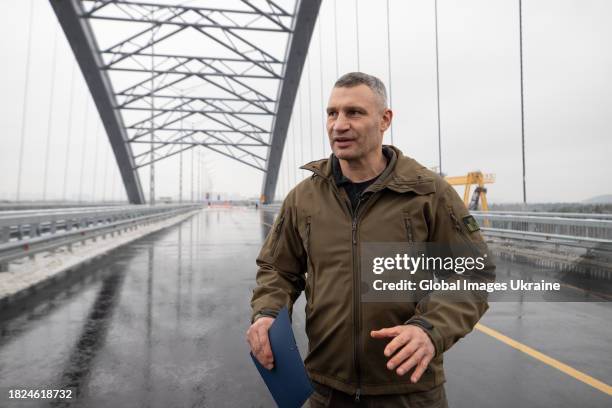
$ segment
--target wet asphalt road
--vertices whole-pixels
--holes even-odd
[[[0,314],[0,407],[32,407],[69,406],[47,401],[12,401],[8,399],[8,388],[69,388],[74,390],[74,406],[95,407],[268,407],[274,404],[249,357],[244,333],[249,323],[249,299],[254,285],[255,257],[274,215],[245,209],[205,211],[173,228],[151,235],[115,251],[109,256],[83,268],[82,277],[22,306],[20,310],[9,310]],[[481,332],[475,331],[445,354],[448,398],[451,407],[612,407],[612,397]],[[502,302],[493,304],[481,323],[608,384],[612,384],[612,303],[537,303]],[[302,296],[295,307],[294,328],[300,350],[306,350]],[[498,274],[536,274],[531,267],[498,261]]]

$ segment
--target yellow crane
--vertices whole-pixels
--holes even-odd
[[[485,184],[491,184],[495,182],[495,174],[484,174],[480,171],[476,171],[474,172],[470,172],[465,176],[446,176],[444,179],[452,185],[462,185],[465,187],[463,200],[466,206],[469,210],[474,211],[478,210],[479,202],[481,203],[481,207],[483,211],[488,211],[488,206],[486,196],[487,189],[486,189]],[[476,186],[470,202],[469,196],[472,184]]]

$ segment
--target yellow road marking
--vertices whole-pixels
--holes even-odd
[[[546,355],[532,348],[510,338],[488,327],[479,323],[474,327],[478,330],[540,361],[559,370],[564,373],[607,394],[612,396],[612,386],[602,382],[557,360]]]

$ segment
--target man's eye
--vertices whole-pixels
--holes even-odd
[[[334,117],[338,114],[335,112],[329,112],[327,113],[328,117]]]

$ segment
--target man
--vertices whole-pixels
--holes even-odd
[[[327,159],[311,162],[302,167],[313,172],[313,176],[298,184],[287,196],[258,257],[257,285],[252,298],[252,324],[247,333],[247,340],[255,356],[269,370],[274,364],[267,333],[279,309],[287,305],[290,309],[304,288],[306,293],[306,329],[309,341],[309,349],[305,364],[316,391],[310,399],[311,406],[423,406],[447,407],[443,384],[442,354],[470,331],[489,306],[478,293],[457,302],[444,297],[444,293],[432,292],[416,303],[362,302],[360,296],[364,290],[360,278],[359,254],[363,244],[369,242],[425,242],[483,244],[477,226],[453,188],[439,176],[403,154],[394,146],[382,146],[383,134],[390,127],[393,114],[386,104],[386,89],[379,79],[363,73],[349,73],[338,79],[332,91],[327,108],[327,129],[333,154]],[[492,278],[492,264],[485,272]]]

